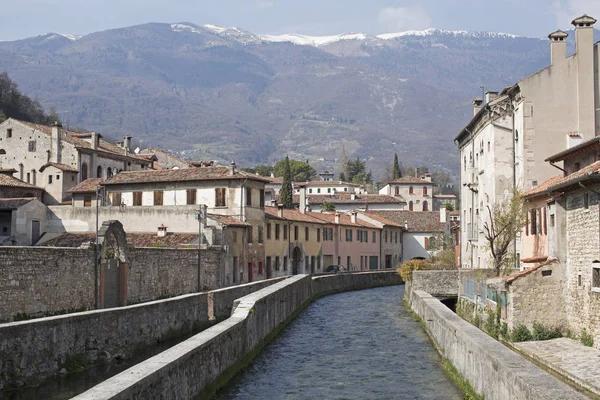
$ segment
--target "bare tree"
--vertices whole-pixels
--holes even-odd
[[[496,203],[493,207],[487,206],[489,218],[483,225],[484,235],[493,259],[494,276],[499,276],[501,272],[509,271],[515,255],[510,252],[510,246],[515,240],[526,224],[526,216],[524,206],[524,200],[522,195],[519,191],[515,189],[511,198],[504,201]]]

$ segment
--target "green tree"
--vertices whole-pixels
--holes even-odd
[[[498,276],[502,273],[508,272],[512,266],[515,255],[510,253],[510,246],[515,240],[526,224],[526,216],[523,195],[515,188],[512,197],[504,202],[499,202],[493,205],[493,207],[487,206],[489,218],[483,225],[483,233],[493,260],[494,275]]]
[[[370,171],[367,173],[361,172],[354,176],[352,180],[353,183],[362,185],[371,184],[372,182],[371,172]]]
[[[290,176],[292,181],[297,182],[301,182],[309,180],[316,175],[315,169],[310,166],[307,162],[296,160],[290,160],[286,155],[286,159],[277,162],[274,167],[273,171],[274,175],[279,177],[284,176],[286,165],[286,160],[290,168]]]
[[[347,171],[346,178],[350,181],[354,182],[354,177],[362,173],[366,175],[366,162],[362,160],[357,156],[357,159],[349,160],[347,164]]]
[[[348,160],[344,145],[342,144],[340,155],[339,164],[339,172],[340,180],[346,180],[348,175]],[[344,179],[341,179],[343,175]]]
[[[398,179],[402,177],[402,174],[398,159],[398,156],[396,152],[394,156],[394,157],[392,173],[392,180]]]
[[[282,186],[280,193],[281,202],[285,208],[292,209],[293,207],[293,192],[291,176],[291,172],[290,161],[287,155],[283,161],[284,165],[283,177]]]
[[[265,176],[266,177],[270,176],[273,171],[273,166],[264,164],[259,164],[254,167],[248,168],[244,168],[243,170],[247,172],[258,174],[261,176]]]
[[[342,181],[346,181],[346,177],[343,171],[339,173],[339,180]]]
[[[325,212],[328,211],[335,211],[336,209],[334,204],[330,202],[323,202],[320,206],[321,211]]]
[[[0,111],[0,123],[4,122],[7,118],[5,114],[1,109]]]
[[[61,123],[60,119],[54,106],[50,108],[50,113],[48,116],[48,121],[50,124]]]

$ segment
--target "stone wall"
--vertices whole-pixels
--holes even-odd
[[[0,322],[53,315],[93,309],[95,305],[95,277],[94,252],[93,248],[13,247],[0,247]],[[141,248],[130,248],[127,303],[137,303],[196,292],[198,287],[197,250],[183,249]],[[219,246],[202,250],[200,290],[214,289],[223,286],[221,274],[224,254]]]
[[[462,377],[468,381],[476,392],[489,400],[522,399],[559,399],[566,400],[587,398],[566,384],[544,371],[528,360],[517,354],[461,318],[428,293],[416,290],[413,294],[412,309],[421,319],[435,344],[443,356],[453,364]]]
[[[459,288],[459,270],[434,270],[432,271],[424,270],[422,271],[413,271],[410,283],[406,285],[405,296],[410,302],[411,300],[412,291],[422,290],[436,297],[454,297],[458,296]]]
[[[324,294],[340,291],[401,283],[396,271],[382,271],[351,274],[330,275],[312,278],[306,275],[293,276],[250,295],[237,300],[231,317],[182,343],[125,371],[79,395],[74,399],[111,399],[154,398],[189,399],[214,389],[217,379],[227,379],[257,350],[311,300]]]

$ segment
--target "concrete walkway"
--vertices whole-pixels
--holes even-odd
[[[515,343],[514,346],[533,359],[541,363],[585,388],[599,397],[600,397],[600,350],[585,346],[579,342],[568,338],[559,338],[545,341],[535,341]]]

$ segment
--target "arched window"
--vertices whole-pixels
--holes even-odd
[[[427,200],[426,202],[425,200],[423,203],[423,211],[429,211],[428,204]]]
[[[423,189],[423,194],[425,197],[428,193],[427,186],[424,186]]]
[[[109,168],[107,168],[107,179],[108,179],[112,178],[113,174],[112,170],[109,166]]]
[[[409,194],[413,194],[414,192],[414,190],[412,186],[410,186],[409,189]]]
[[[395,193],[394,193],[396,196],[400,194],[399,191],[399,187],[397,186],[395,186]]]
[[[101,166],[98,166],[97,169],[97,176],[95,177],[100,178],[104,177],[102,175],[103,171]]]
[[[413,211],[413,201],[410,201],[409,204],[409,211]]]
[[[5,155],[6,153],[7,152],[3,149],[0,149],[0,155]]]
[[[81,168],[81,172],[80,170],[81,176],[81,181],[84,181],[88,179],[88,167],[86,163],[82,163]]]

